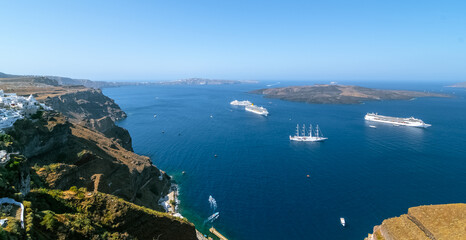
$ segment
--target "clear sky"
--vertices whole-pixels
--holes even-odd
[[[466,81],[466,1],[388,0],[352,1],[348,0],[294,1],[190,0],[134,1],[19,1],[0,0],[0,72],[19,74],[54,75],[101,80],[171,80],[193,77],[232,79],[281,80],[386,80]]]

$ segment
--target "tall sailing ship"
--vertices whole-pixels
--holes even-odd
[[[308,135],[306,135],[306,129],[304,123],[302,127],[301,136],[300,133],[300,129],[299,124],[297,124],[296,131],[296,135],[294,136],[289,135],[289,139],[292,141],[296,141],[313,142],[320,142],[324,141],[329,138],[323,137],[321,130],[320,132],[320,130],[318,124],[316,127],[315,131],[313,131],[312,125],[310,125]]]

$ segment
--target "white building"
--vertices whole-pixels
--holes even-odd
[[[30,116],[34,114],[39,110],[52,110],[51,108],[39,102],[31,95],[28,97],[17,96],[15,93],[4,93],[4,91],[0,89],[0,130],[6,128],[13,126],[14,122],[19,119]]]

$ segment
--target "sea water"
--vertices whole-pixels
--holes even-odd
[[[129,116],[117,124],[129,130],[135,152],[150,157],[155,165],[170,174],[180,186],[181,214],[194,223],[206,235],[212,224],[202,224],[213,213],[208,200],[211,194],[217,201],[219,217],[212,225],[229,239],[362,239],[386,218],[398,216],[407,212],[408,208],[420,205],[466,202],[466,90],[445,88],[440,84],[365,84],[371,87],[434,91],[452,94],[453,98],[421,98],[409,101],[378,101],[352,105],[332,105],[289,102],[246,93],[251,90],[266,87],[266,83],[252,84],[205,86],[128,86],[104,89],[104,93],[115,100]],[[426,129],[413,128],[366,122],[363,117],[368,111],[390,116],[419,118],[433,126]],[[296,124],[318,124],[327,140],[321,143],[290,142],[289,135],[295,135]],[[266,117],[244,111],[244,107],[230,106],[230,100],[251,100],[256,105],[267,107],[270,115]],[[339,217],[345,217],[347,226],[342,228]]]

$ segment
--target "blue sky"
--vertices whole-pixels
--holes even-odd
[[[368,80],[456,81],[466,81],[466,1],[414,1],[409,0],[333,1],[254,1],[228,0],[204,1],[33,1],[0,1],[0,72],[19,74],[55,75],[98,80],[170,80],[193,77],[232,79],[281,80]]]

